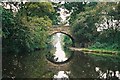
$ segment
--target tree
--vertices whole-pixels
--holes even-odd
[[[14,17],[12,12],[8,10],[5,10],[3,7],[2,13],[3,13],[2,17],[3,15],[2,20],[2,30],[3,36],[2,34],[3,42],[3,51],[14,52],[16,53],[24,51],[24,52],[28,50],[29,52],[29,47],[26,45],[28,42],[30,38],[29,39],[30,31],[29,33],[29,28],[22,24],[20,20],[19,20],[15,17]]]
[[[107,45],[112,47],[113,49],[118,50],[119,44],[120,44],[119,42],[120,40],[119,39],[120,35],[119,37],[120,33],[120,29],[119,26],[120,28],[119,19],[119,11],[118,6],[119,8],[120,3],[103,3],[105,4],[100,4],[97,6],[101,8],[102,9],[98,9],[103,13],[105,14],[102,14],[100,18],[99,19],[98,25],[100,29],[101,27],[101,29],[100,33],[98,37],[98,41],[101,43],[107,43]]]
[[[3,13],[2,17],[3,15],[2,21],[3,27],[2,31],[3,35],[2,38],[3,36],[3,51],[12,52],[17,53],[24,52],[28,52],[32,51],[37,48],[42,49],[46,47],[46,43],[47,33],[48,28],[51,27],[52,22],[48,15],[46,14],[51,12],[51,9],[50,11],[48,5],[48,9],[45,7],[47,4],[48,3],[41,4],[43,3],[41,3],[38,5],[43,7],[40,8],[46,9],[44,10],[49,10],[49,11],[41,12],[37,13],[37,14],[33,12],[33,13],[34,14],[30,13],[35,16],[27,15],[29,12],[29,10],[27,13],[26,8],[26,4],[21,4],[20,8],[18,12],[16,12],[16,16],[12,10],[7,10],[3,8]],[[35,10],[34,5],[32,9],[34,8]],[[28,7],[27,9],[29,9]]]
[[[95,39],[95,36],[97,36],[97,30],[95,24],[95,22],[96,24],[98,20],[98,16],[95,16],[98,14],[96,10],[91,7],[87,7],[84,9],[86,10],[77,15],[77,17],[73,24],[71,28],[71,30],[76,39],[76,40],[78,43],[82,43],[83,48],[85,44],[86,43],[90,42]]]
[[[51,20],[47,20],[43,18],[33,17],[29,18],[31,19],[29,22],[29,26],[31,30],[32,35],[31,36],[33,41],[33,45],[32,46],[37,49],[38,48],[45,48],[46,46],[47,34],[48,36],[47,30],[48,30],[51,25],[52,27],[52,21]]]
[[[77,16],[77,17],[73,23],[71,29],[72,32],[75,37],[77,42],[80,43],[84,43],[82,44],[90,42],[94,44],[96,41],[100,41],[98,42],[105,44],[103,43],[114,45],[114,42],[116,46],[116,48],[118,47],[118,43],[115,42],[118,42],[119,42],[118,36],[119,32],[119,19],[115,17],[118,16],[119,16],[118,11],[118,9],[119,3],[109,3],[105,2],[103,3],[99,3],[95,4],[91,3],[86,3],[86,5],[84,7],[84,11],[79,13]]]
[[[84,9],[85,4],[82,3],[84,2],[66,2],[63,6],[70,12],[71,12],[69,23],[70,21],[70,25],[77,17],[76,15],[85,10]]]
[[[55,21],[59,21],[57,19],[57,14],[55,9],[54,8],[52,3],[48,2],[36,2],[38,3],[34,2],[29,2],[31,3],[27,3],[24,5],[27,13],[27,16],[33,17],[36,16],[40,17],[44,17],[48,16],[48,18],[50,18],[53,22],[51,23],[56,24],[58,23]]]

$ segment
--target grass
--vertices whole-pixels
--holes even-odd
[[[89,48],[82,48],[81,50],[85,52],[90,52],[99,53],[112,54],[116,54],[120,53],[120,51],[115,51],[111,50],[101,49]]]
[[[93,53],[106,54],[115,54],[116,55],[120,53],[120,51],[115,51],[109,50],[99,49],[95,49],[83,48],[76,48],[70,47],[71,50],[76,51],[81,51],[87,53]]]
[[[111,43],[107,42],[109,43],[103,43],[97,42],[93,44],[89,46],[88,45],[88,49],[97,50],[98,52],[98,50],[102,51],[106,51],[113,52],[114,51],[115,52],[119,52],[120,51],[119,44],[117,43]]]

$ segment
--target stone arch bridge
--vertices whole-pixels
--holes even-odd
[[[50,28],[49,29],[48,31],[49,35],[52,35],[56,33],[62,33],[67,35],[73,39],[74,39],[70,31],[70,26],[54,26]]]

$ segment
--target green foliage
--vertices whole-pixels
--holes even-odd
[[[83,11],[84,11],[84,6],[86,5],[81,2],[66,2],[64,5],[65,8],[71,12],[72,12],[71,16],[70,17],[70,21],[69,19],[70,24],[74,22],[73,21],[78,17],[76,15]]]
[[[98,20],[98,17],[96,16],[97,14],[96,10],[92,9],[87,10],[89,9],[85,10],[87,11],[82,12],[79,14],[78,14],[76,19],[72,25],[71,30],[76,39],[77,42],[85,42],[92,41],[97,34],[97,30],[95,26],[95,24]]]
[[[48,2],[36,2],[38,3],[34,2],[29,2],[31,3],[26,3],[25,5],[27,16],[34,17],[35,16],[42,17],[46,18],[46,15],[48,19],[49,17],[53,22],[51,23],[56,24],[57,24],[57,14],[54,8],[53,7],[52,3]]]
[[[99,42],[95,42],[97,43],[93,43],[95,44],[89,47],[92,48],[100,48],[98,49],[103,48],[107,47],[107,44],[106,43],[102,44]]]
[[[88,47],[91,49],[102,49],[109,50],[113,50],[117,51],[119,49],[119,45],[116,43],[113,44],[105,43],[96,42],[92,45]]]
[[[100,23],[104,24],[102,23],[106,22],[107,24],[103,26],[104,27],[102,28],[107,27],[107,29],[102,29],[104,30],[100,31],[98,36],[96,40],[94,41],[97,41],[101,43],[102,44],[106,43],[107,45],[108,46],[104,46],[104,49],[119,50],[120,50],[120,45],[119,47],[120,43],[120,35],[119,20],[119,11],[118,6],[119,8],[120,3],[116,4],[117,3],[105,3],[107,4],[102,4],[101,6],[105,5],[106,8],[102,7],[103,8],[105,8],[101,10],[105,12],[108,14],[102,15],[101,16],[99,22]],[[106,18],[106,20],[103,19]],[[117,22],[114,22],[115,21]]]
[[[51,25],[52,21],[51,23],[51,20],[46,20],[43,18],[31,17],[33,18],[29,18],[31,19],[29,23],[31,25],[29,25],[31,29],[32,35],[31,35],[33,38],[34,45],[33,43],[34,48],[45,48],[46,47],[47,33],[48,32],[46,32]]]
[[[2,51],[16,52],[20,52],[25,51],[30,49],[27,48],[30,48],[26,45],[27,43],[28,40],[29,42],[29,28],[22,24],[20,24],[22,23],[18,21],[20,20],[18,20],[13,16],[12,12],[8,11],[4,9],[3,8],[2,22],[3,26],[2,24],[2,32],[3,36],[2,34],[3,40],[3,48],[4,50]]]
[[[120,40],[120,32],[119,23],[119,19],[118,20],[119,17],[119,12],[118,14],[119,10],[118,8],[120,3],[116,4],[118,3],[105,3],[103,4],[99,4],[98,6],[102,8],[101,12],[105,12],[106,14],[105,15],[101,15],[99,19],[99,22],[97,23],[102,23],[102,25],[105,21],[106,23],[106,25],[102,26],[104,27],[102,28],[107,27],[107,29],[102,29],[104,30],[100,31],[98,36],[96,40],[94,41],[97,41],[101,43],[101,46],[103,43],[103,49],[119,50],[120,50],[120,45],[119,47],[120,43],[119,44]],[[104,44],[104,43],[108,45],[106,47]],[[116,20],[116,22],[115,23],[112,21]],[[106,19],[107,20],[104,19],[105,17]],[[117,16],[118,18],[116,18]]]
[[[71,29],[72,33],[73,34],[75,38],[78,43],[86,43],[91,42],[89,43],[94,44],[90,47],[99,48],[107,49],[119,50],[120,38],[119,38],[120,36],[119,19],[115,17],[119,17],[119,8],[118,10],[120,3],[116,4],[118,3],[96,3],[98,4],[94,3],[90,2],[91,3],[86,3],[86,5],[84,5],[84,11],[83,11],[78,14],[77,15],[76,19],[73,21]],[[102,28],[104,30],[98,31],[97,31],[98,27]],[[116,20],[116,22],[113,21]],[[101,26],[102,25],[104,26]],[[101,44],[98,44],[99,43]]]
[[[63,41],[64,45],[62,46],[71,47],[73,46],[73,42],[71,38],[69,36],[65,35],[63,37]]]
[[[22,6],[18,13],[15,14],[17,15],[13,15],[13,11],[12,13],[11,10],[5,10],[3,7],[2,14],[3,12],[2,22],[3,26],[2,30],[3,44],[3,51],[10,52],[18,53],[25,52],[29,52],[34,50],[35,49],[42,49],[46,47],[47,31],[52,25],[52,21],[51,20],[47,14],[47,13],[51,13],[52,12],[53,8],[52,9],[52,11],[50,5],[51,7],[52,5],[48,3],[38,3],[40,4],[35,3],[35,5],[30,4],[29,8],[26,8],[31,11],[32,14],[27,15],[26,16],[26,12],[28,14],[29,10],[28,12],[25,10],[26,6],[25,8],[26,3],[25,5],[20,5]],[[30,10],[32,9],[36,10],[37,6],[41,6],[41,10],[42,9],[46,11],[38,12],[37,13],[35,12]],[[47,6],[49,7],[46,7]]]
[[[73,47],[74,44],[71,38],[67,35],[63,35],[63,42],[62,40],[63,44],[63,49],[65,53],[68,58],[70,57],[72,52],[69,48],[69,47]]]
[[[50,16],[52,13],[53,11],[54,13],[54,8],[53,8],[51,3],[45,2],[36,2],[38,3],[34,2],[29,2],[31,3],[26,3],[26,7],[28,15],[29,16],[37,16],[42,17],[46,15]]]

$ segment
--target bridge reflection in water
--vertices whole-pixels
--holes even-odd
[[[113,57],[109,57],[103,58],[106,57],[101,55],[97,56],[93,55],[89,55],[89,53],[83,53],[78,50],[77,49],[74,53],[69,49],[68,48],[72,46],[73,46],[73,44],[67,45],[69,44],[69,40],[72,42],[74,42],[71,40],[73,40],[72,38],[62,33],[60,33],[56,31],[55,34],[53,31],[52,35],[53,34],[49,39],[49,46],[48,48],[49,52],[47,56],[49,69],[53,71],[54,73],[53,78],[70,78],[68,77],[77,78],[92,78],[105,79],[109,79],[113,78],[116,79],[120,79],[120,68],[119,70],[120,65],[111,59],[113,59]],[[73,54],[74,54],[74,57],[70,60],[69,60]],[[70,38],[67,40],[66,38],[63,38],[66,36]],[[116,57],[116,61],[120,59]],[[65,41],[66,39],[67,41],[67,42]],[[68,62],[65,61],[70,61]],[[107,61],[108,60],[110,61]],[[64,63],[66,64],[63,64]],[[114,65],[116,66],[113,66]]]
[[[72,56],[72,51],[70,51],[69,47],[72,47],[73,46],[73,42],[71,38],[68,36],[62,33],[56,33],[52,35],[50,39],[49,46],[50,46],[49,53],[47,56],[47,59],[52,62],[58,64],[62,64],[68,62]],[[62,70],[58,71],[58,72],[55,76],[54,74],[54,79],[59,78],[67,78],[68,80],[69,77],[67,73],[68,72],[70,71],[60,71]]]
[[[93,78],[108,79],[112,78],[116,79],[120,79],[120,73],[118,68],[120,65],[117,63],[111,62],[111,64],[115,64],[114,65],[109,65],[109,63],[110,62],[106,61],[107,59],[104,62],[104,55],[103,57],[101,56],[95,56],[83,53],[79,51],[75,51],[74,53],[67,48],[73,45],[72,43],[72,39],[71,38],[64,34],[60,33],[56,33],[55,35],[54,33],[50,39],[50,43],[49,41],[50,45],[49,44],[50,48],[48,48],[49,52],[47,56],[48,61],[49,59],[48,65],[50,69],[55,69],[53,70],[58,71],[54,74],[53,78],[63,78],[68,79],[69,77],[76,78]],[[74,54],[74,57],[70,60],[68,59],[70,59],[72,54]],[[71,44],[69,46],[69,40]],[[68,60],[70,62],[65,62]],[[100,65],[103,63],[104,63],[104,65]],[[66,38],[65,38],[66,36],[68,37]],[[99,60],[100,58],[101,60],[101,61]],[[116,65],[117,66],[113,66],[115,65]]]
[[[47,59],[54,63],[62,63],[68,61],[66,60],[70,60],[69,59],[72,55],[72,51],[70,51],[69,47],[72,47],[73,43],[72,39],[68,36],[62,33],[55,33],[57,34],[53,34],[50,38],[48,43],[50,44],[48,44],[49,48],[48,47],[49,52],[47,56]]]
[[[62,39],[61,41],[62,36],[61,38],[62,34],[60,33],[58,33],[54,36],[57,38],[57,42],[54,44],[53,44],[56,49],[56,51],[54,55],[55,57],[53,58],[57,61],[55,62],[59,62],[66,61],[68,59],[65,54],[64,49],[63,51],[61,43]]]

